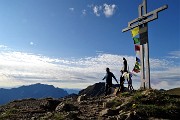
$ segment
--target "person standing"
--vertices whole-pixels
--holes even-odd
[[[124,82],[125,80],[123,75],[123,71],[121,69],[120,73],[121,71],[120,82],[120,92],[124,92]]]
[[[132,85],[132,74],[129,73],[128,86],[128,88],[130,92],[134,91],[134,89]]]
[[[123,56],[123,61],[124,59],[123,63],[124,67],[123,65],[124,69],[123,72],[128,72],[127,67],[127,61]]]
[[[106,86],[105,91],[105,95],[107,95],[111,93],[112,81],[112,79],[113,77],[118,84],[118,82],[116,78],[112,72],[111,73],[109,68],[106,68],[106,74],[104,78],[102,80],[106,79]]]

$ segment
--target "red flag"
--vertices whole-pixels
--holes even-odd
[[[135,51],[140,51],[140,45],[135,45]]]
[[[135,69],[133,69],[134,72],[139,73],[140,71],[141,70]]]

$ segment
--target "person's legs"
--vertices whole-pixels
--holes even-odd
[[[108,87],[108,94],[111,94],[111,90],[112,84],[109,84]]]
[[[134,91],[134,89],[131,83],[131,90]]]
[[[124,84],[120,83],[120,91],[123,92],[123,85]]]
[[[128,89],[130,92],[131,87],[130,89],[130,84],[128,84]]]
[[[130,83],[129,87],[130,85],[130,91],[132,91],[132,85]]]
[[[105,95],[108,95],[108,91],[109,87],[108,89],[108,84],[106,84],[105,93]]]

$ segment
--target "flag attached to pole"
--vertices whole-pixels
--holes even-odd
[[[131,29],[132,37],[134,37],[139,34],[139,27],[134,28],[132,31]]]
[[[136,37],[134,37],[133,40],[134,40],[134,44],[139,44],[140,43],[140,39]]]
[[[135,45],[135,51],[140,51],[140,45]]]
[[[136,58],[136,62],[140,63],[140,60],[137,56]]]
[[[140,65],[136,60],[135,67],[134,65],[133,71],[137,73],[140,72]]]

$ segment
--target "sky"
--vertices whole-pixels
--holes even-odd
[[[123,65],[123,56],[127,59],[130,72],[133,68],[135,63],[135,56],[134,45],[130,31],[122,33],[122,29],[126,28],[129,22],[138,17],[138,7],[142,2],[142,0],[12,0],[0,0],[0,88],[9,88],[38,83],[54,85],[55,87],[64,88],[77,88],[82,89],[95,83],[101,82],[106,73],[105,68],[109,67],[119,81],[120,71]],[[168,5],[168,9],[163,11],[158,14],[158,19],[148,23],[149,49],[151,86],[155,89],[169,89],[177,87],[180,87],[180,17],[180,0],[147,0],[147,11],[150,12],[166,4]],[[140,86],[140,72],[137,76],[133,76],[133,85],[137,90]]]

